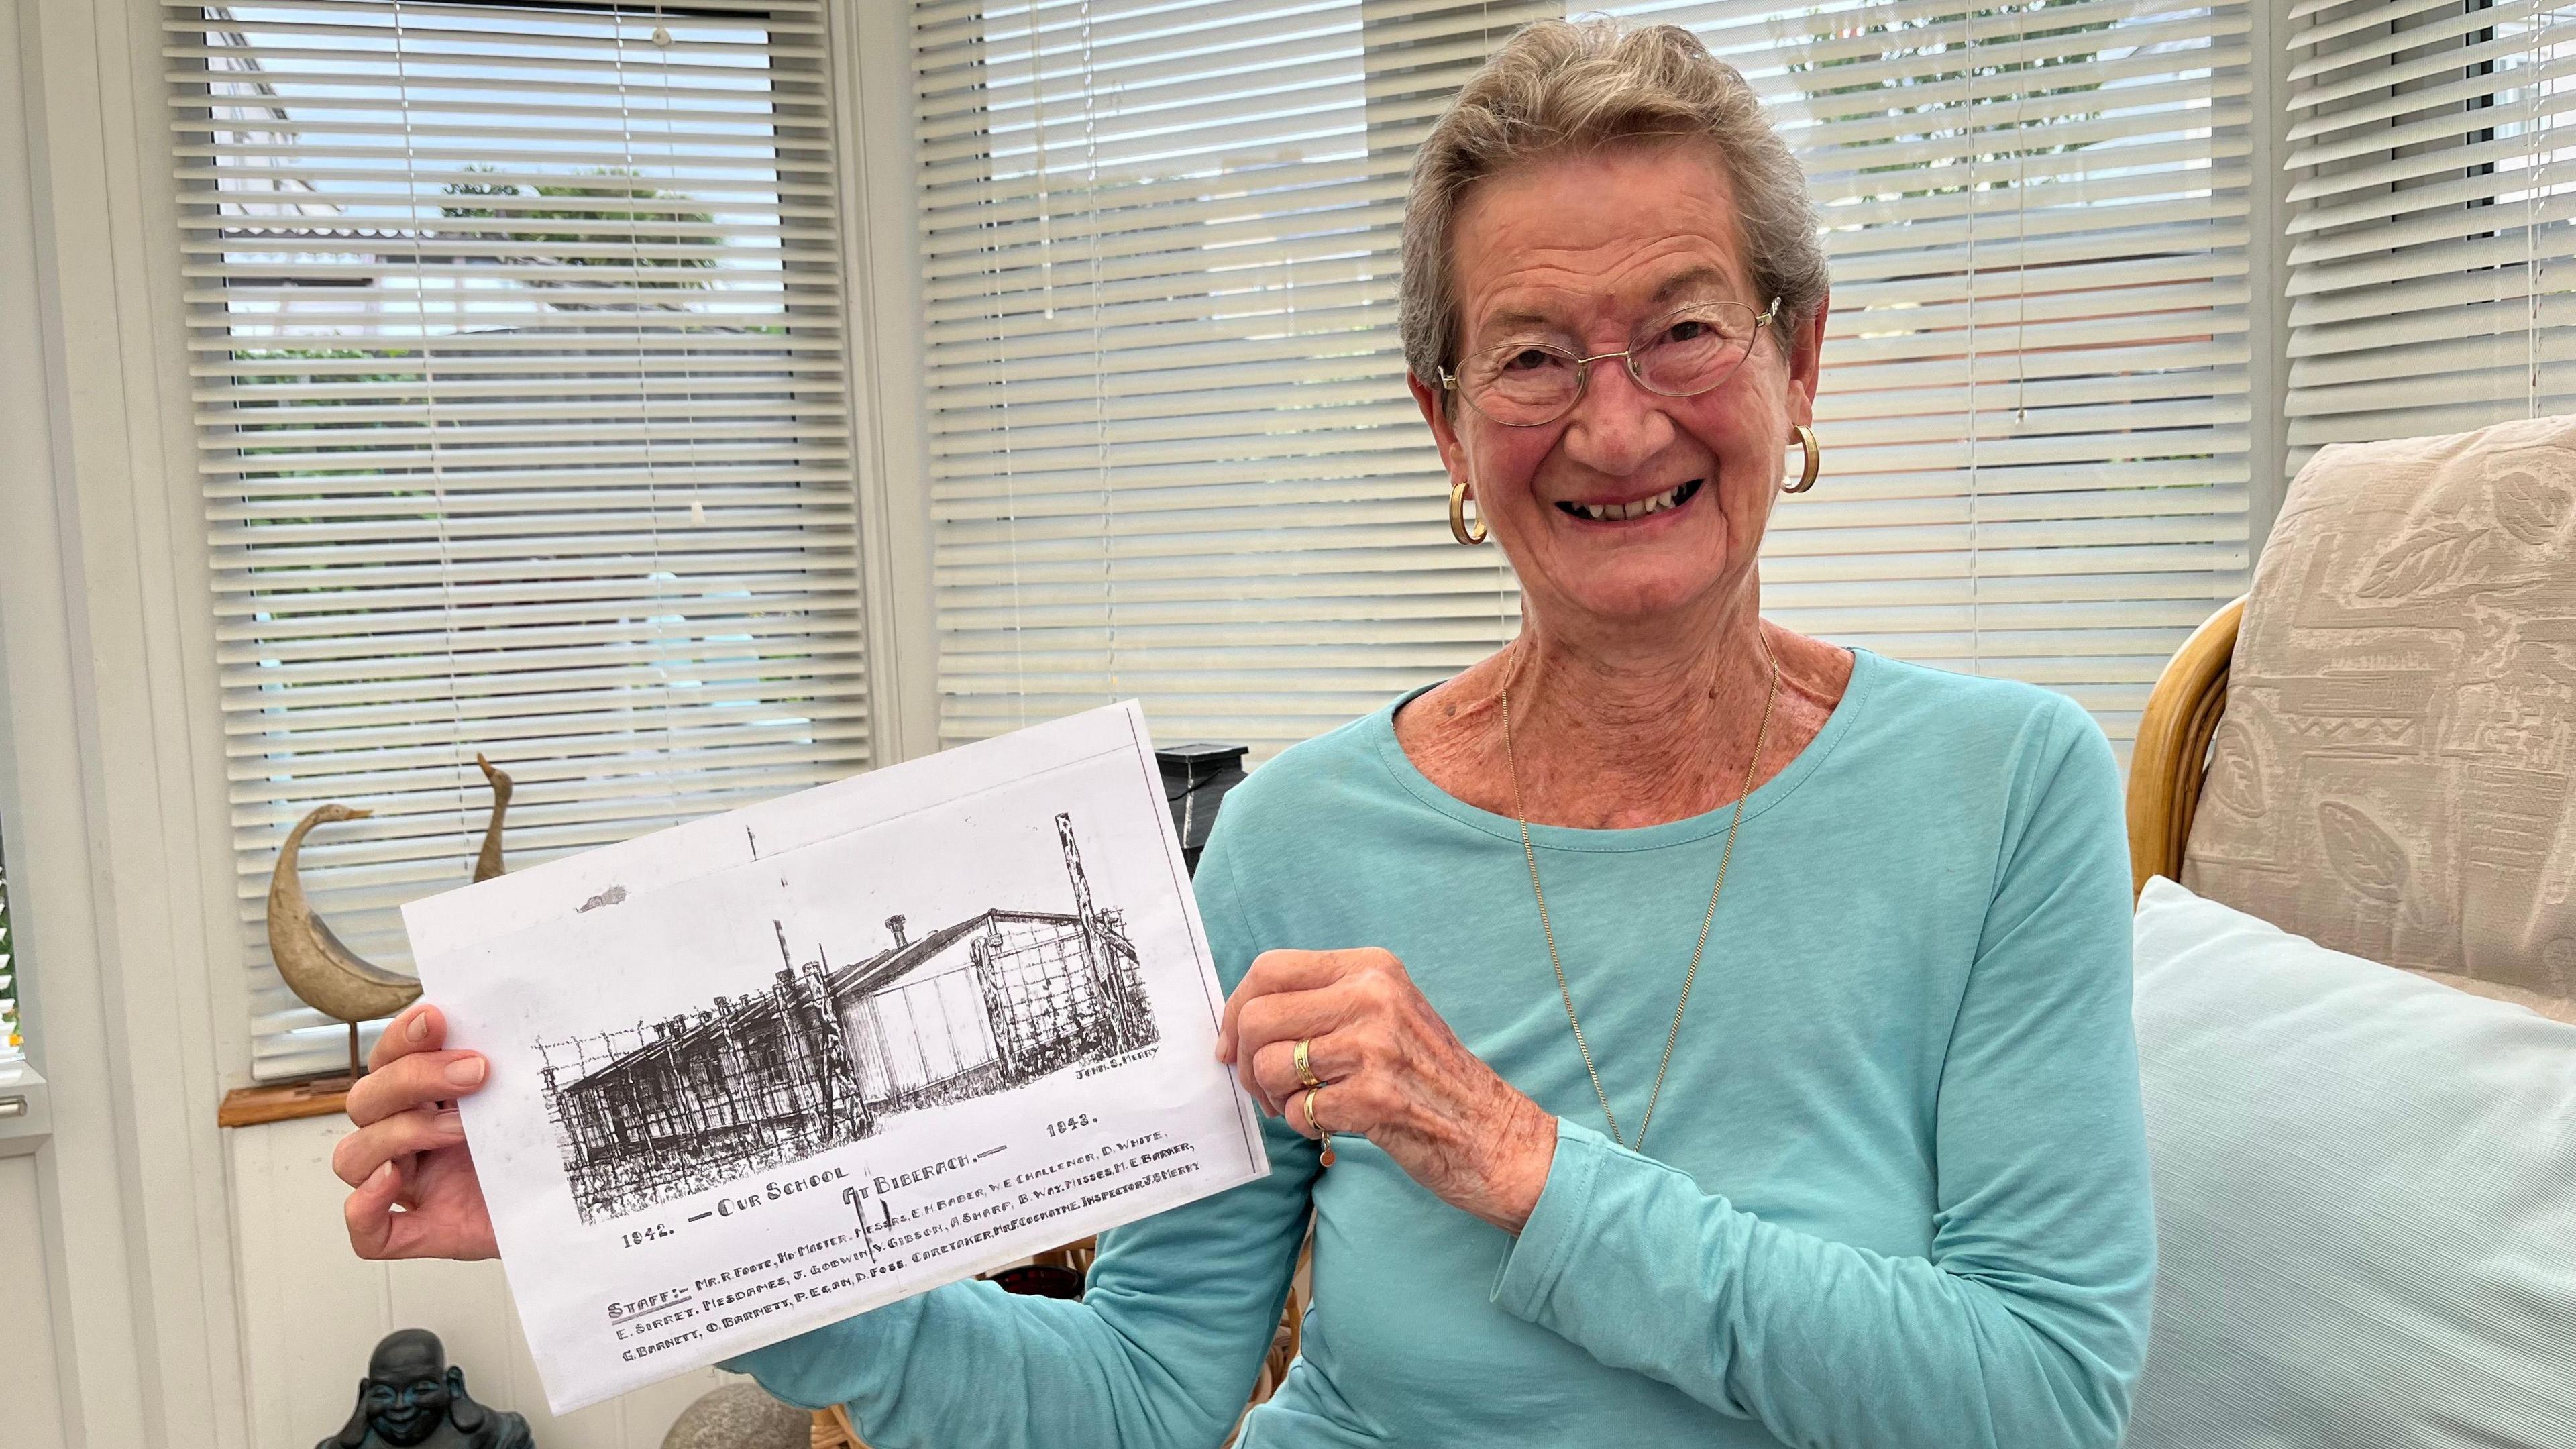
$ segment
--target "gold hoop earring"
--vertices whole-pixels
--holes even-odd
[[[1804,493],[1813,487],[1818,478],[1820,467],[1820,446],[1813,428],[1805,425],[1795,425],[1793,431],[1804,452],[1804,467],[1799,481],[1794,484],[1782,484],[1781,492],[1793,494]]]
[[[1487,542],[1489,531],[1480,509],[1475,530],[1471,533],[1467,525],[1466,510],[1469,495],[1465,483],[1453,483],[1449,501],[1449,524],[1455,541],[1463,546],[1474,546]]]

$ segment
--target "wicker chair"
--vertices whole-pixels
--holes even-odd
[[[2576,416],[2504,422],[2470,433],[2324,448],[2292,483],[2247,595],[2219,609],[2177,649],[2152,691],[2138,727],[2126,795],[2134,888],[2160,873],[2207,897],[2328,946],[2565,1021],[2576,1021],[2576,926],[2561,881],[2576,810],[2566,742],[2574,729],[2563,664],[2576,623]]]

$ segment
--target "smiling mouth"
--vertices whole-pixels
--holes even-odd
[[[1596,522],[1628,521],[1675,509],[1690,501],[1701,489],[1705,480],[1694,478],[1660,494],[1622,504],[1587,504],[1559,501],[1555,506],[1568,515]]]

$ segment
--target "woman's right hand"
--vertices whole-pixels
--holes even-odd
[[[489,1065],[477,1052],[444,1050],[444,1014],[428,1003],[416,1003],[387,1027],[371,1054],[369,1071],[349,1091],[345,1107],[356,1128],[339,1142],[331,1159],[335,1173],[352,1188],[343,1211],[352,1247],[364,1259],[420,1258],[479,1259],[497,1257],[497,1243],[455,1104],[486,1081]]]

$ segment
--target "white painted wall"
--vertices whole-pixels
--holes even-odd
[[[0,433],[11,445],[0,488],[0,814],[6,822],[12,921],[33,1064],[50,1079],[50,1138],[35,1155],[36,1224],[63,1437],[79,1449],[117,1445],[262,1449],[245,1436],[218,1102],[246,1009],[224,864],[229,849],[203,527],[191,495],[195,448],[187,427],[184,281],[177,262],[159,7],[136,0],[0,0]]]
[[[348,1251],[340,1211],[345,1190],[329,1169],[329,1153],[347,1124],[339,1118],[319,1118],[228,1130],[225,1134],[231,1185],[251,1444],[303,1447],[337,1432],[349,1416],[368,1355],[379,1338],[396,1328],[423,1327],[439,1335],[477,1400],[524,1414],[543,1449],[658,1449],[671,1422],[686,1406],[728,1377],[705,1369],[557,1419],[550,1415],[497,1262],[364,1262]],[[0,1174],[0,1241],[7,1240],[8,1178]],[[0,1362],[8,1352],[10,1325],[0,1320]],[[29,1449],[53,1449],[40,1438]]]
[[[57,1384],[58,1367],[53,1348],[55,1321],[50,1284],[34,1249],[43,1240],[36,1155],[0,1156],[0,1256],[7,1286],[0,1315],[0,1442],[12,1449],[66,1449],[69,1441]]]

